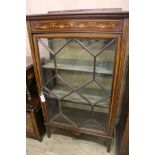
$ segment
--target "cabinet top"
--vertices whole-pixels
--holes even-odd
[[[129,18],[129,12],[127,11],[122,11],[122,9],[120,8],[107,8],[103,9],[89,9],[73,10],[54,11],[50,11],[46,14],[27,15],[26,18],[26,20],[42,20],[59,19],[63,19],[67,18],[72,19],[86,19],[90,18],[107,19],[118,19]]]

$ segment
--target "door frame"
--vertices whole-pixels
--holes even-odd
[[[114,62],[113,75],[112,90],[111,97],[111,101],[108,114],[108,130],[106,134],[108,136],[112,136],[116,122],[117,111],[119,103],[119,97],[121,92],[119,91],[117,91],[121,89],[121,84],[117,84],[121,81],[122,78],[119,76],[121,71],[122,73],[123,71],[124,70],[120,69],[120,65],[121,63],[124,67],[124,62],[120,62],[122,61],[123,54],[121,49],[122,43],[122,34],[117,34],[107,33],[109,34],[101,33],[84,33],[80,32],[82,33],[59,33],[41,34],[31,34],[33,35],[34,51],[35,62],[34,64],[37,69],[38,79],[39,93],[40,95],[43,84],[42,75],[40,66],[40,62],[39,49],[38,45],[37,38],[91,38],[98,39],[96,38],[105,39],[103,38],[110,39],[114,39],[114,37],[117,41],[117,43],[115,53]],[[44,106],[44,111],[46,119],[45,119],[48,123],[48,113],[47,104],[43,104]]]

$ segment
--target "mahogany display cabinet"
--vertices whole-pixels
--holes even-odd
[[[128,12],[113,12],[98,10],[81,10],[77,11],[50,12],[50,14],[30,15],[26,17],[30,44],[34,66],[35,74],[37,81],[38,90],[41,97],[41,103],[47,135],[51,137],[51,128],[54,127],[71,130],[71,131],[103,137],[107,144],[107,151],[110,151],[111,143],[117,120],[117,116],[120,103],[120,97],[122,93],[121,88],[123,84],[123,77],[126,58],[126,53],[128,33]]]

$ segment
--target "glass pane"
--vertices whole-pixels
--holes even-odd
[[[74,124],[73,125],[69,118],[61,113],[61,108],[62,110],[61,106],[61,102],[59,105],[58,100],[49,98],[49,97],[45,95],[46,100],[48,105],[48,117],[50,118],[50,122],[54,123],[52,122],[59,123],[73,126]]]
[[[87,103],[87,101],[78,94],[74,92],[74,93],[71,94],[63,98],[63,100],[77,103]]]
[[[49,97],[54,98],[60,99],[64,97],[68,94],[73,91],[70,87],[65,84],[62,80],[57,77],[54,77],[54,78],[47,82],[43,87],[43,92],[47,94],[48,94]],[[61,84],[58,84],[58,81],[61,81]],[[50,84],[53,83],[53,85]]]
[[[112,75],[101,74],[97,74],[96,72],[95,78],[98,83],[102,85],[100,86],[102,86],[107,90],[111,91],[112,82],[113,78],[112,80]]]
[[[116,40],[112,40],[110,46],[109,46],[103,51],[97,55],[96,60],[96,67],[95,74],[96,72],[95,77],[96,81],[98,81],[101,86],[102,86],[106,89],[110,91],[111,91],[112,84],[112,80],[113,70],[114,60],[116,44]]]
[[[97,107],[99,106],[94,106],[94,117],[95,123],[93,124],[96,124],[96,128],[99,130],[107,130],[108,124],[108,117],[107,112],[108,114],[108,109],[107,108]]]
[[[111,42],[113,40],[111,39],[79,39],[80,42],[87,47],[94,56],[98,55],[105,47],[105,46]]]
[[[82,123],[85,121],[89,120],[91,117],[91,109],[90,105],[83,104],[79,103],[67,102],[68,101],[63,101],[61,102],[62,106],[62,111],[65,116],[66,116],[76,124],[76,126],[82,126]]]
[[[56,54],[56,61],[58,65],[59,66],[57,67],[62,69],[58,70],[58,74],[69,84],[74,88],[77,88],[91,80],[93,79],[92,74],[89,73],[89,74],[86,72],[93,72],[93,59],[92,55],[83,48],[77,41],[73,40],[71,40],[63,49]],[[80,70],[80,75],[79,73]]]
[[[110,96],[108,95],[110,94],[103,89],[94,81],[93,81],[84,87],[78,90],[78,92],[86,98],[88,99],[91,104],[94,104],[100,100],[106,97],[106,96]]]
[[[45,44],[48,44],[48,39],[43,38],[45,39],[41,39],[38,41],[38,45],[40,57],[41,68],[42,74],[43,83],[45,84],[46,83],[53,77],[55,73],[54,68],[54,63],[51,64],[51,61],[55,60],[53,59],[53,55],[48,49],[48,45]],[[53,81],[51,81],[51,86],[53,83]]]
[[[108,113],[111,100],[111,91],[113,75],[114,57],[115,57],[116,39],[105,39],[67,38],[38,38],[38,44],[40,57],[41,67],[43,82],[43,92],[45,96],[46,100],[48,104],[48,113],[50,122],[55,123],[66,124],[73,127],[77,128],[85,128],[93,130],[101,130],[99,131],[107,130],[108,124]]]

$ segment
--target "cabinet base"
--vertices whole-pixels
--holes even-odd
[[[77,131],[74,129],[70,129],[58,127],[50,125],[47,125],[45,122],[46,129],[47,137],[50,138],[52,133],[53,129],[58,128],[56,129],[61,129],[65,130],[63,129],[70,130],[73,135],[80,136],[81,134],[85,134],[94,136],[103,138],[104,142],[106,143],[107,151],[108,152],[110,152],[111,148],[112,141],[113,137],[106,136],[100,135],[101,136],[98,135],[87,133],[83,131],[77,130]]]

